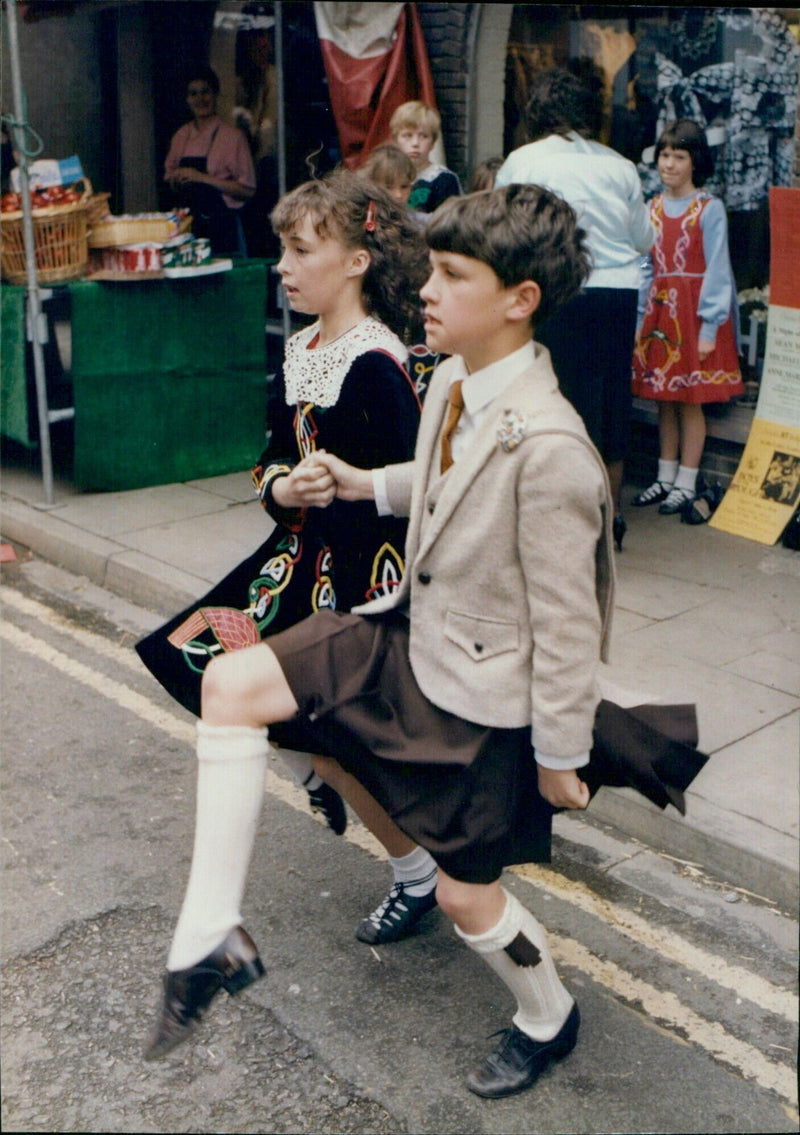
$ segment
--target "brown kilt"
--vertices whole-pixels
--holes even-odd
[[[504,866],[524,862],[549,862],[553,808],[539,795],[536,764],[530,741],[530,728],[498,729],[471,723],[438,708],[419,689],[408,658],[408,620],[399,612],[372,618],[323,610],[269,639],[300,710],[300,718],[311,750],[332,755],[369,790],[404,832],[429,851],[446,874],[465,882],[488,883],[498,879]],[[272,727],[272,736],[280,742],[280,728]]]

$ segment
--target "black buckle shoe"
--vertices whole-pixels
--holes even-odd
[[[373,945],[394,942],[405,938],[423,917],[437,905],[435,886],[428,894],[416,897],[406,894],[403,883],[394,883],[389,893],[380,906],[361,922],[356,931],[356,936],[360,941]]]
[[[561,1059],[570,1053],[576,1044],[580,1018],[578,1007],[576,1002],[561,1029],[552,1040],[543,1042],[534,1040],[514,1026],[502,1031],[502,1039],[497,1048],[467,1075],[467,1087],[474,1093],[485,1098],[499,1098],[524,1091],[533,1085],[551,1061]]]
[[[344,803],[340,795],[331,787],[327,783],[323,782],[318,789],[307,789],[310,805],[312,812],[321,814],[335,834],[340,835],[344,833],[347,825],[347,816]]]
[[[233,997],[261,977],[265,971],[254,943],[242,926],[233,929],[219,946],[203,960],[188,969],[166,973],[164,977],[164,997],[157,1025],[144,1053],[145,1059],[150,1061],[160,1058],[186,1039],[193,1030],[195,1022],[200,1020],[217,993],[223,988]]]

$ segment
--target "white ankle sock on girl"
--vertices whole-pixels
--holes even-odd
[[[681,489],[688,493],[695,494],[697,477],[700,469],[691,469],[681,465],[678,470],[672,488]]]
[[[431,892],[436,886],[438,873],[435,861],[427,850],[418,846],[410,853],[402,857],[397,858],[390,856],[389,860],[393,870],[395,883],[403,883],[405,892],[412,897],[421,897]]]
[[[679,463],[677,460],[669,460],[659,459],[658,466],[657,480],[666,486],[672,486],[678,471]]]

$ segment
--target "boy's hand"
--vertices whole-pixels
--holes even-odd
[[[350,465],[331,454],[321,451],[318,455],[321,462],[330,473],[336,484],[336,495],[339,499],[347,501],[369,500],[374,498],[374,490],[371,470],[363,470]]]
[[[701,338],[698,341],[698,355],[701,362],[705,360],[713,351],[715,347],[715,343]]]
[[[537,765],[539,792],[554,807],[574,809],[585,809],[591,800],[588,786],[580,780],[576,770],[556,770]]]
[[[320,453],[311,453],[294,467],[288,476],[276,478],[272,487],[272,495],[277,505],[284,509],[317,507],[327,507],[336,496],[336,483],[330,472],[320,460]]]

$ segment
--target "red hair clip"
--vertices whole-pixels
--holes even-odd
[[[364,227],[366,232],[374,233],[377,227],[377,208],[376,203],[373,199],[368,202],[366,217]]]

